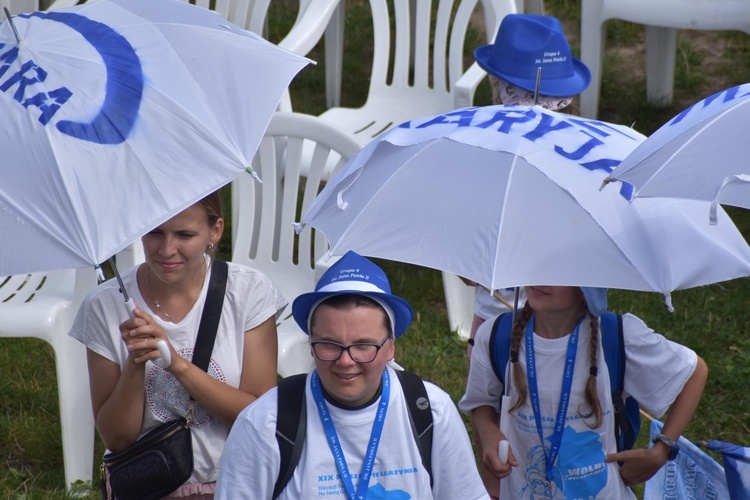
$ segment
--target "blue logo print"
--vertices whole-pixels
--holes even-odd
[[[100,54],[106,69],[106,94],[98,114],[89,122],[62,120],[54,125],[62,133],[78,139],[101,144],[120,144],[126,140],[136,121],[143,93],[144,81],[140,61],[131,44],[109,26],[77,14],[60,12],[36,12],[18,16],[24,18],[36,17],[62,23],[76,31]],[[25,108],[36,107],[41,112],[37,120],[46,126],[73,94],[66,86],[25,97],[35,90],[34,86],[45,81],[49,73],[32,60],[23,61],[19,70],[11,74],[3,81],[11,66],[19,57],[18,47],[14,46],[4,52],[0,52],[0,91],[7,92],[15,87],[13,98]],[[7,44],[0,44],[1,51]]]

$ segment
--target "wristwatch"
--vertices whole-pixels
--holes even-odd
[[[670,448],[670,452],[668,458],[669,461],[673,461],[677,456],[680,449],[676,442],[663,434],[658,434],[652,438],[652,443],[662,442],[663,443]]]

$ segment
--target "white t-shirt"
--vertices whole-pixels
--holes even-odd
[[[207,373],[233,387],[239,387],[243,360],[244,333],[273,317],[278,318],[287,304],[280,292],[267,276],[260,271],[228,262],[229,270],[226,291],[220,321]],[[123,299],[116,280],[112,279],[102,284],[89,293],[79,310],[69,335],[85,344],[87,348],[121,366],[126,363],[128,352],[120,336],[119,325],[128,318]],[[144,422],[141,431],[141,436],[164,422],[186,415],[189,404],[189,394],[170,373],[148,361],[146,370]],[[230,428],[210,415],[196,403],[192,431],[194,458],[194,472],[188,482],[211,482],[216,480],[218,463]],[[135,281],[136,267],[123,273],[121,277],[128,293],[143,311],[151,315],[168,336],[174,349],[186,359],[191,359],[208,288],[210,272],[208,272],[200,296],[183,320],[175,324],[160,319],[142,296]]]
[[[511,311],[507,306],[500,301],[493,297],[493,295],[481,286],[475,286],[475,293],[474,311],[476,315],[484,320],[497,316],[505,312]],[[513,305],[515,300],[515,292],[514,288],[506,288],[494,291],[510,304]],[[519,309],[522,307],[526,299],[525,289],[521,288],[519,296]]]
[[[502,499],[551,498],[588,498],[605,499],[634,498],[632,491],[625,486],[619,474],[617,463],[604,463],[606,454],[617,452],[614,431],[614,415],[611,398],[609,375],[600,342],[597,364],[598,370],[597,389],[603,412],[603,422],[597,429],[591,429],[579,415],[579,406],[585,411],[584,387],[589,374],[588,350],[590,335],[589,325],[585,320],[581,326],[569,405],[558,458],[555,464],[553,495],[546,496],[546,464],[529,396],[525,405],[511,414],[508,440],[519,465],[501,483]],[[663,416],[696,368],[697,356],[692,350],[668,340],[647,327],[643,321],[630,313],[622,316],[626,362],[624,392],[633,396],[645,410],[658,418]],[[562,387],[563,371],[569,335],[559,339],[546,339],[534,334],[535,360],[545,443],[548,454]],[[503,387],[493,372],[489,355],[489,339],[494,321],[488,319],[477,331],[466,391],[459,403],[459,408],[466,413],[479,406],[487,405],[499,410]],[[522,340],[518,360],[525,369],[525,348]],[[513,402],[517,399],[517,393],[512,383],[510,395]]]
[[[396,374],[388,367],[391,383],[390,401],[368,489],[368,498],[469,500],[489,498],[480,478],[466,429],[453,402],[445,392],[431,383],[425,383],[434,420],[432,451],[433,488],[431,490],[429,476],[423,468],[420,455],[414,438],[402,389]],[[270,499],[279,473],[280,459],[275,432],[277,409],[277,389],[272,389],[242,412],[233,426],[222,457],[216,495],[217,499],[255,498]],[[281,500],[324,498],[346,498],[346,494],[330,449],[310,388],[310,374],[306,383],[307,432],[300,461],[290,481],[280,495]],[[328,407],[356,489],[378,404],[379,399],[363,409],[344,409],[329,403]]]

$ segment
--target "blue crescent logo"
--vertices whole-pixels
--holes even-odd
[[[144,82],[142,67],[133,47],[128,41],[109,26],[77,14],[62,12],[36,12],[18,16],[23,18],[35,17],[57,21],[77,31],[100,55],[106,68],[106,91],[104,100],[98,114],[88,123],[63,120],[56,123],[56,128],[62,133],[83,140],[101,144],[119,144],[125,141],[136,123],[143,92]],[[73,94],[65,87],[23,99],[25,89],[34,83],[44,81],[48,73],[31,61],[22,64],[21,70],[0,85],[0,91],[6,92],[12,85],[19,85],[13,97],[25,107],[36,106],[42,111],[39,121],[46,125],[54,114]],[[16,46],[0,56],[0,78],[8,70],[9,66],[18,56],[18,51]],[[35,77],[29,78],[22,75],[33,71]],[[83,75],[69,75],[73,77],[86,77]]]

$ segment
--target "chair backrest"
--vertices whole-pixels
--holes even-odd
[[[228,20],[233,23],[245,29],[262,35],[267,13],[271,0],[181,0],[205,8],[214,10]]]
[[[1,10],[5,7],[8,8],[11,14],[15,15],[21,13],[37,11],[41,9],[52,10],[56,10],[73,6],[79,3],[81,0],[50,0],[46,1],[34,0],[0,0],[0,19],[4,20],[5,16],[4,12]]]
[[[301,293],[311,291],[316,280],[315,265],[327,251],[327,244],[322,236],[311,229],[306,229],[297,235],[293,225],[323,187],[323,171],[330,158],[338,158],[337,170],[361,148],[354,138],[316,117],[297,113],[277,112],[271,121],[252,164],[262,181],[258,182],[249,175],[243,175],[232,183],[233,262],[245,264],[265,272],[281,290],[285,297],[290,301]],[[314,149],[312,156],[303,155],[303,150]]]
[[[457,81],[464,73],[464,60],[474,60],[464,50],[466,35],[478,5],[482,4],[485,38],[480,43],[494,39],[500,19],[507,9],[505,0],[417,0],[392,2],[392,12],[389,11],[389,0],[370,0],[373,20],[374,38],[373,66],[369,95],[395,90],[403,92],[411,91],[424,94],[424,89],[430,89],[434,97],[450,95]]]

